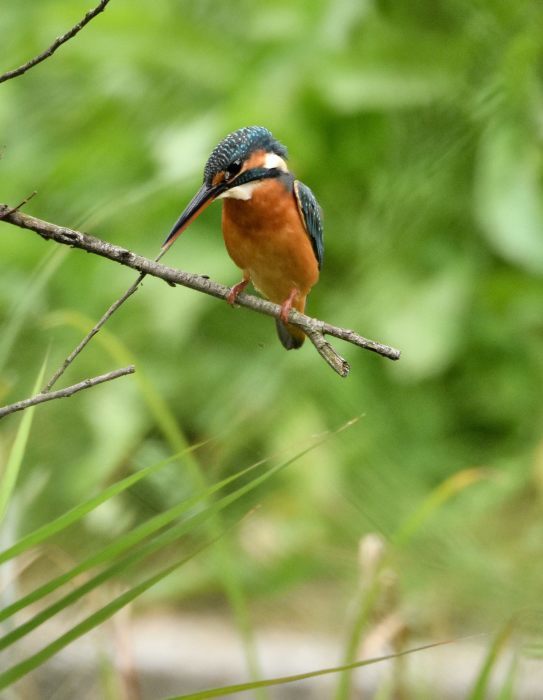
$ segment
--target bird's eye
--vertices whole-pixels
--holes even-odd
[[[225,171],[225,179],[230,180],[240,172],[242,165],[241,159],[236,159],[230,163],[228,167]]]

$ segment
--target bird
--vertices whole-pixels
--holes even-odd
[[[242,280],[230,289],[227,299],[231,306],[249,283],[264,297],[281,306],[280,316],[276,321],[277,332],[282,345],[288,350],[301,348],[306,334],[298,327],[287,322],[292,307],[303,314],[307,296],[319,278],[324,252],[322,211],[312,191],[289,171],[287,148],[277,140],[267,128],[260,126],[247,126],[228,134],[212,151],[204,167],[203,183],[176,222],[162,246],[164,252],[202,211],[215,200],[222,199],[222,231],[227,252],[233,261],[243,272]]]

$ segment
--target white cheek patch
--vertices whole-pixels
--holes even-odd
[[[288,172],[288,168],[285,160],[275,153],[266,153],[264,160],[263,167],[270,169],[275,168],[280,170],[284,172]]]
[[[251,182],[245,184],[234,187],[220,194],[216,199],[230,198],[242,200],[246,201],[251,199],[254,191],[261,183],[259,182]]]

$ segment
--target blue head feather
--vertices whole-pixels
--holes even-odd
[[[232,162],[237,160],[244,161],[248,158],[250,154],[258,150],[275,153],[283,158],[287,158],[287,148],[276,140],[267,128],[259,126],[248,126],[231,133],[218,144],[212,152],[204,168],[204,181],[210,184],[214,175],[227,169]]]

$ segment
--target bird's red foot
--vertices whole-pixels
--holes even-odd
[[[290,312],[292,308],[293,303],[299,291],[295,288],[293,288],[288,298],[285,300],[281,306],[281,310],[280,317],[284,324],[288,323],[288,317]]]
[[[248,279],[243,279],[242,281],[235,285],[231,288],[227,297],[226,300],[230,305],[234,305],[238,295],[245,289],[248,284],[250,280]]]

